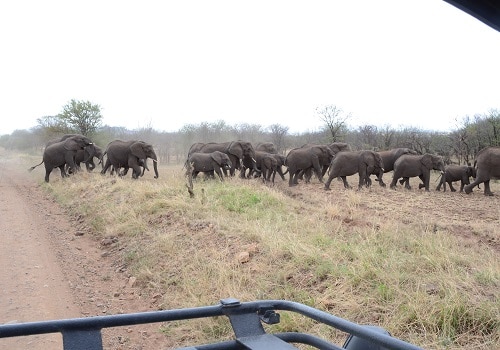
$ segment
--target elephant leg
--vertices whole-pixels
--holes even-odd
[[[291,171],[290,174],[289,183],[289,187],[295,186],[298,185],[298,181],[297,178],[300,171],[301,170],[296,170],[292,173]]]
[[[399,179],[399,183],[402,185],[404,184],[406,189],[411,190],[411,187],[409,181],[409,177],[403,177],[400,181]]]
[[[425,191],[429,191],[430,181],[430,171],[427,172],[421,175],[419,175],[419,178],[424,182],[419,184],[419,189],[424,188],[425,188]]]
[[[371,187],[372,183],[372,181],[370,177],[368,175],[365,180],[365,183],[366,187]],[[382,187],[382,184],[381,185]]]
[[[484,195],[491,196],[495,195],[491,192],[490,187],[490,181],[489,179],[486,181],[484,181]]]
[[[48,183],[49,181],[49,177],[52,170],[53,169],[48,170],[50,169],[46,169],[45,179],[46,180],[44,181]]]
[[[358,189],[360,189],[364,186],[370,187],[371,183],[371,179],[369,177],[369,173],[370,175],[373,171],[374,170],[373,167],[360,167],[360,169],[358,171],[359,180],[358,185]]]
[[[419,183],[419,189],[426,188],[427,191],[425,180],[426,181],[425,177],[423,175],[419,175],[419,177],[422,182],[423,183]]]
[[[65,165],[61,165],[63,166],[59,166],[60,171],[61,175],[62,178],[67,177],[68,177],[68,175],[65,170]]]
[[[405,187],[407,190],[411,190],[411,186],[409,181],[409,177],[404,177],[402,180],[405,185]]]
[[[111,163],[109,159],[107,159],[103,168],[101,171],[101,174],[105,174],[110,167],[111,167]]]
[[[394,174],[390,186],[391,189],[395,189],[398,181],[399,179],[399,175]]]
[[[468,185],[464,186],[464,190],[466,194],[470,194],[471,193],[473,188],[476,186],[479,188],[480,183],[485,182],[487,182],[482,179],[486,178],[486,176],[482,176],[481,174],[477,174],[473,182]],[[487,195],[486,191],[486,187],[484,190],[485,190],[484,194]],[[488,179],[487,181],[489,181]]]
[[[461,193],[462,193],[465,185],[469,185],[470,183],[468,178],[466,179],[461,181],[460,192]]]
[[[444,193],[446,190],[446,183],[443,182],[443,178],[441,176],[440,181],[437,186],[435,190],[438,191],[440,191],[442,184],[444,188]]]
[[[360,174],[359,173],[358,190],[361,190],[365,184],[368,188],[369,186],[366,184],[368,183],[368,179],[364,176]],[[371,185],[371,180],[369,180],[370,182]]]
[[[334,178],[338,177],[337,176],[337,175],[333,173],[335,172],[330,172],[330,174],[326,182],[325,181],[325,185],[324,189],[326,190],[330,190],[330,185]]]
[[[346,177],[347,176],[340,176],[343,182],[344,186],[346,189],[350,189],[351,187],[348,183]]]
[[[451,181],[449,181],[448,184],[451,192],[456,192],[456,190],[453,186]],[[460,189],[461,193],[463,189],[463,181],[461,185],[461,191]]]

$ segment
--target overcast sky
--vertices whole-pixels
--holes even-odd
[[[351,115],[350,125],[412,126],[429,130],[448,130],[456,127],[455,120],[500,108],[500,33],[442,0],[356,0],[296,1],[290,0],[216,1],[130,1],[90,0],[80,1],[26,0],[22,1],[2,1],[0,5],[0,135],[36,126],[36,118],[58,114],[71,99],[84,100],[100,105],[104,124],[135,129],[149,126],[161,131],[177,131],[184,125],[223,120],[232,125],[246,123],[263,125],[281,124],[293,132],[313,131],[321,127],[322,123],[315,111],[318,106],[334,105]]]

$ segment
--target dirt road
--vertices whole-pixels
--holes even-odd
[[[4,155],[0,160],[0,323],[24,322],[154,310],[150,297],[141,295],[130,282],[126,271],[109,258],[105,248],[88,233],[82,223],[72,219],[40,189],[40,179],[27,172],[27,167]],[[157,324],[145,326],[113,329],[104,331],[103,342],[106,349],[140,349],[159,348],[166,345]],[[62,349],[62,339],[60,335],[37,336],[0,339],[0,349]]]

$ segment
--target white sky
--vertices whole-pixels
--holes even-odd
[[[328,0],[322,1],[266,0],[134,1],[88,0],[82,1],[20,0],[0,2],[0,135],[35,126],[37,118],[60,113],[70,99],[85,100],[101,105],[104,124],[132,129],[152,126],[155,130],[176,131],[186,124],[224,120],[231,125],[246,123],[268,126],[275,123],[290,127],[290,133],[316,130],[323,125],[315,111],[317,107],[332,104],[353,116],[349,125],[410,126],[435,130],[448,130],[456,127],[455,119],[500,108],[500,33],[442,0]]]

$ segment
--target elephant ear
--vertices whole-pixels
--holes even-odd
[[[220,166],[224,165],[223,164],[223,157],[221,153],[217,152],[213,152],[211,155],[211,158]]]
[[[141,142],[135,142],[130,146],[130,150],[132,154],[133,155],[140,159],[144,159],[146,158],[146,154],[144,150],[145,144]]]
[[[74,137],[69,137],[71,138],[68,138],[63,141],[64,149],[72,151],[76,151],[84,148],[83,142],[78,142],[81,141]]]
[[[92,144],[89,145],[85,147],[85,151],[89,154],[89,159],[92,158],[97,155],[97,151],[96,147]]]
[[[243,157],[243,149],[240,143],[238,142],[231,142],[230,146],[228,148],[229,153],[236,156],[240,159],[244,158]]]
[[[422,156],[421,162],[426,168],[431,169],[433,168],[433,164],[432,157],[430,154],[426,154]]]

